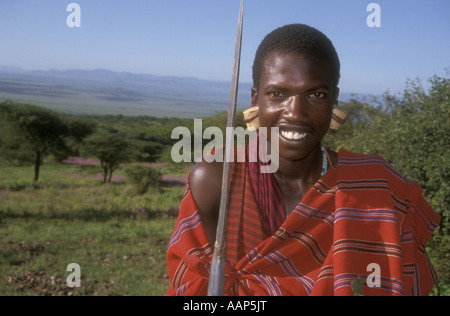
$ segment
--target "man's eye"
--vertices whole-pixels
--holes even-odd
[[[283,96],[281,92],[276,91],[274,92],[269,92],[268,95],[269,97],[275,99],[279,99],[283,97],[281,96]]]
[[[316,92],[312,94],[311,93],[310,98],[321,100],[326,98],[326,94],[321,92]]]

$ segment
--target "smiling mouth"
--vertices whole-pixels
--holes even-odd
[[[280,133],[283,137],[289,140],[301,140],[306,138],[309,134],[310,133],[302,133],[295,131],[290,131],[282,130]]]

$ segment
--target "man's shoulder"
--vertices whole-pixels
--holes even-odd
[[[207,182],[210,183],[214,183],[217,181],[221,181],[223,169],[223,163],[215,161],[211,162],[207,162],[203,160],[196,163],[193,167],[189,176],[190,184],[195,184]]]
[[[349,151],[344,149],[338,150],[338,165],[359,166],[377,165],[377,166],[390,169],[395,169],[390,162],[389,162],[383,157],[379,155],[373,154],[365,154],[354,152]]]
[[[383,181],[387,182],[390,188],[395,191],[414,192],[414,195],[420,194],[422,190],[416,182],[405,177],[388,161],[380,155],[356,153],[341,149],[338,153],[338,162],[337,167],[339,178],[343,179],[366,180]]]
[[[388,161],[384,157],[374,154],[364,154],[352,152],[341,149],[338,153],[338,160],[337,167],[343,169],[347,172],[351,171],[359,176],[369,176],[371,175],[376,178],[387,178],[385,179],[395,178],[406,183],[412,183],[414,182],[402,176],[402,174]]]
[[[215,209],[220,203],[221,188],[223,168],[223,163],[219,162],[208,162],[202,161],[196,163],[192,169],[188,180],[190,189],[198,207],[204,211]]]

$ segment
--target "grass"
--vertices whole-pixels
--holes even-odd
[[[175,223],[175,216],[185,188],[181,185],[164,185],[143,195],[135,195],[133,189],[124,179],[118,171],[115,182],[103,185],[97,174],[102,171],[96,166],[86,165],[49,164],[42,168],[39,184],[32,184],[33,169],[26,167],[0,167],[0,295],[164,295],[169,285],[166,267],[166,248]],[[65,282],[71,271],[65,271],[70,262],[81,265],[81,287],[72,289]],[[171,176],[184,175],[187,170],[170,167]]]

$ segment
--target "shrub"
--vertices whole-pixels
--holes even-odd
[[[162,174],[156,169],[148,166],[140,165],[132,165],[125,168],[124,172],[127,180],[134,188],[135,194],[143,194],[147,192],[149,188],[159,189],[159,180]]]

